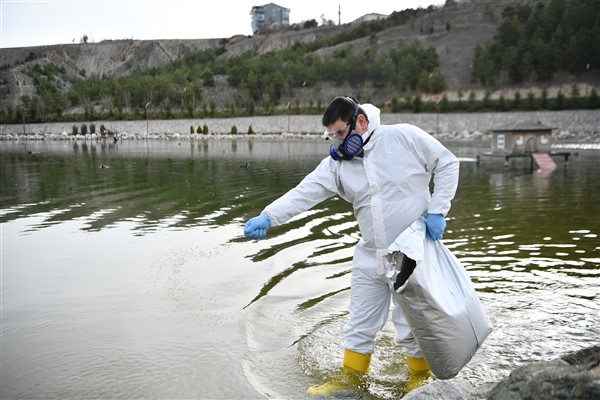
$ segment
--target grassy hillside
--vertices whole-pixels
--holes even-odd
[[[10,49],[2,49],[3,66],[0,70],[0,122],[77,120],[146,118],[146,111],[161,118],[270,114],[285,112],[318,112],[332,96],[349,93],[363,101],[369,101],[393,111],[462,110],[496,109],[597,108],[599,41],[585,39],[599,33],[595,16],[600,15],[599,1],[532,0],[450,1],[443,7],[395,12],[387,20],[351,25],[305,28],[298,26],[286,31],[248,37],[239,36],[226,39],[149,41],[134,40]],[[570,64],[547,61],[560,56],[561,46],[579,51],[569,57],[580,61]],[[544,43],[556,40],[546,51],[546,59],[530,43]],[[560,28],[560,35],[529,27],[542,27],[552,23]],[[527,60],[527,71],[521,72],[519,60]],[[580,53],[585,53],[591,67],[584,66]]]

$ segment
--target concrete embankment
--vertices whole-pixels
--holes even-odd
[[[0,125],[0,139],[18,139],[25,136],[31,139],[72,139],[73,125],[77,126],[79,133],[83,124],[89,128],[94,123],[96,135],[79,136],[75,139],[92,139],[96,137],[102,125],[124,139],[146,138],[147,132],[151,138],[161,139],[189,137],[191,127],[196,131],[206,125],[210,135],[219,134],[231,134],[234,125],[238,135],[246,135],[251,128],[255,135],[277,135],[288,133],[310,137],[323,131],[319,115],[286,115],[282,116],[263,116],[216,119],[205,118],[176,120],[104,121],[73,122],[30,124]],[[527,122],[538,123],[553,128],[553,136],[556,140],[584,143],[600,143],[600,110],[567,110],[561,111],[510,112],[504,113],[418,114],[381,114],[381,124],[410,123],[416,125],[441,139],[482,140],[494,129],[510,123]]]

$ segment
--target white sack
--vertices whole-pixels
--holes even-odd
[[[392,261],[391,265],[400,265],[402,256],[399,252],[416,261],[416,268],[404,285],[393,295],[397,296],[402,310],[433,375],[440,379],[448,379],[456,376],[469,361],[491,331],[492,327],[482,306],[466,271],[455,256],[451,253],[441,241],[434,241],[425,236],[425,219],[421,217],[401,234],[388,250],[395,256],[388,256],[387,260]],[[390,269],[387,274],[393,284],[397,272]]]

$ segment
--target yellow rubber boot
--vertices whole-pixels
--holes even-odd
[[[338,393],[354,390],[358,388],[362,382],[362,379],[368,370],[370,364],[371,354],[364,354],[358,353],[345,349],[344,354],[343,365],[340,371],[330,380],[319,386],[311,387],[307,388],[307,393],[314,396],[334,395]]]
[[[430,370],[427,361],[423,358],[414,358],[406,355],[408,370],[409,368],[409,375],[406,384],[407,393],[417,388],[422,386],[426,382],[430,375]]]
[[[344,353],[343,366],[344,368],[348,368],[355,372],[362,374],[367,373],[370,363],[371,358],[371,354],[364,354],[345,349]]]

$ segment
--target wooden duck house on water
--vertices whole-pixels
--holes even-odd
[[[527,154],[536,153],[549,153],[551,150],[551,142],[552,128],[540,124],[526,123],[511,124],[492,130],[492,153],[496,154],[507,155]]]
[[[537,163],[541,170],[550,172],[556,168],[556,165],[552,159],[552,156],[560,156],[564,157],[566,167],[568,163],[568,158],[571,153],[565,152],[556,153],[551,151],[552,137],[552,128],[543,125],[539,123],[513,123],[492,130],[492,152],[476,156],[478,165],[480,161],[480,156],[501,157],[505,158],[505,167],[509,166],[510,158],[527,157],[531,159],[531,169],[533,169],[533,161]]]

